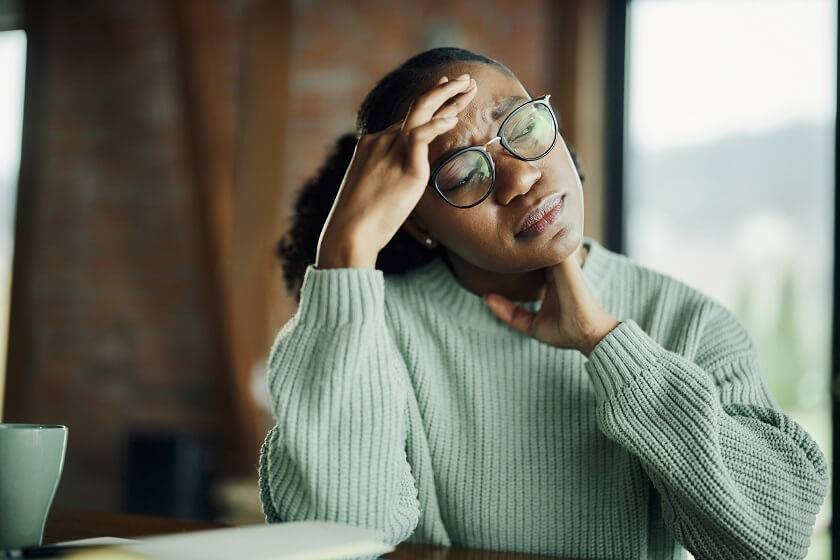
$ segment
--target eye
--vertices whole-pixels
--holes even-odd
[[[537,125],[537,121],[533,116],[529,120],[528,126],[524,129],[516,134],[511,140],[513,142],[523,138],[531,133]]]
[[[472,188],[477,185],[489,182],[491,175],[490,163],[486,160],[484,155],[476,150],[469,150],[455,157],[441,168],[436,179],[437,186],[443,192],[450,192],[465,188]]]
[[[487,173],[481,168],[474,168],[462,179],[456,183],[456,184],[449,188],[443,189],[447,192],[451,192],[467,185],[477,179],[480,182],[486,180],[488,177]]]

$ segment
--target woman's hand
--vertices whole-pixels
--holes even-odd
[[[535,314],[521,308],[499,294],[485,294],[484,298],[493,313],[510,326],[538,340],[555,347],[577,349],[588,357],[595,347],[620,321],[605,311],[593,296],[586,284],[578,259],[578,249],[561,263],[545,269],[547,282],[544,298],[539,311]]]
[[[439,135],[453,128],[458,120],[457,115],[475,95],[477,88],[475,81],[465,74],[450,82],[444,75],[436,85],[416,99],[411,105],[404,119],[379,132],[361,136],[330,212],[321,233],[316,260],[317,268],[374,267],[377,255],[393,237],[416,206],[428,184],[430,173],[428,158],[428,145]]]

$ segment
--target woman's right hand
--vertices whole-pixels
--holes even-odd
[[[397,232],[419,201],[429,181],[428,145],[438,136],[454,127],[458,120],[457,115],[475,95],[477,88],[475,81],[466,74],[450,81],[444,76],[436,85],[416,99],[411,105],[404,119],[379,132],[361,136],[320,236],[315,264],[317,268],[350,268],[359,267],[374,268],[378,254]]]

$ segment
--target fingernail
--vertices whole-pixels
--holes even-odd
[[[439,79],[438,83],[440,84],[448,82],[448,77],[444,76],[443,77]]]
[[[458,80],[465,80],[470,78],[469,74],[462,74],[455,79]]]
[[[468,88],[467,89],[469,90],[475,88],[477,85],[477,81],[476,83],[475,79],[470,79],[470,84]]]

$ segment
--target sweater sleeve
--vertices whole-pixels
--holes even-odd
[[[780,559],[805,558],[816,516],[828,490],[829,479],[826,458],[807,432],[791,418],[778,410],[760,372],[753,340],[729,311],[719,305],[703,331],[695,362],[664,348],[631,319],[624,320],[598,343],[585,365],[595,389],[597,422],[602,432],[638,458],[661,497],[664,521],[677,540],[696,557],[722,559]]]
[[[305,272],[298,312],[280,331],[269,354],[267,379],[275,425],[268,433],[261,448],[259,475],[260,496],[267,521],[328,520],[378,530],[387,544],[396,545],[409,537],[420,520],[416,486],[406,456],[408,371],[392,340],[384,316],[384,278],[381,269],[318,269],[311,265]]]

